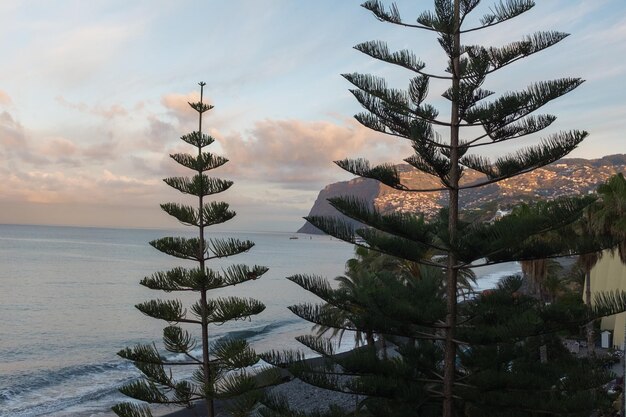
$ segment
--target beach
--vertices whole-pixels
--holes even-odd
[[[281,370],[282,380],[287,381],[265,389],[270,394],[277,395],[283,397],[287,400],[290,407],[296,410],[305,412],[326,411],[330,405],[336,405],[346,410],[350,410],[354,409],[363,397],[351,394],[346,394],[334,391],[319,388],[308,384],[292,376],[287,370]],[[204,402],[201,402],[191,409],[180,408],[176,409],[172,408],[157,407],[153,413],[155,417],[202,417],[206,416],[206,407]],[[223,401],[217,400],[215,403],[215,417],[225,417],[229,416],[225,409]],[[313,365],[320,364],[323,359],[319,356],[306,359],[309,364]],[[337,358],[350,354],[350,350],[338,354]]]

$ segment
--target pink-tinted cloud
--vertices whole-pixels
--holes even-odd
[[[144,150],[148,150],[154,152],[164,152],[168,143],[175,142],[180,135],[181,137],[181,131],[176,124],[168,121],[164,121],[155,115],[149,115],[147,118],[147,125],[144,132],[144,138],[137,141],[138,147]]]
[[[12,115],[5,111],[0,114],[0,156],[7,166],[11,168],[17,167],[24,163],[39,164],[45,164],[49,161],[39,153],[35,151],[27,134],[21,123],[15,119]]]
[[[114,173],[108,170],[97,171],[93,172],[85,171],[80,174],[58,170],[41,170],[35,169],[21,171],[17,169],[10,172],[2,172],[3,181],[0,185],[1,201],[21,201],[35,203],[70,203],[93,204],[129,204],[145,202],[146,196],[152,196],[149,201],[159,201],[154,198],[154,194],[161,192],[159,188],[160,180],[156,178],[145,180]]]
[[[173,116],[177,120],[180,125],[186,126],[192,123],[196,123],[198,116],[196,112],[192,110],[188,103],[191,102],[196,102],[200,100],[200,96],[199,92],[195,91],[185,94],[179,94],[173,93],[164,95],[161,100],[161,104],[167,109],[169,115]],[[210,104],[210,99],[209,101],[206,96],[203,99],[204,102]]]
[[[346,158],[365,157],[374,163],[389,161],[397,162],[402,158],[410,155],[411,151],[407,143],[372,131],[351,120],[341,125],[325,121],[310,122],[295,120],[266,120],[257,123],[247,137],[237,134],[229,135],[219,139],[226,156],[230,161],[227,169],[230,173],[249,179],[282,183],[292,183],[307,187],[318,187],[330,181],[336,181],[342,171],[331,162]]]
[[[0,90],[0,105],[5,106],[5,107],[8,106],[12,105],[12,101],[9,95],[5,92]]]
[[[39,169],[46,167],[52,170],[54,166],[65,167],[78,167],[88,163],[109,161],[117,157],[117,143],[112,134],[104,134],[103,140],[83,143],[61,136],[49,136],[39,133],[29,131],[7,111],[0,113],[0,157],[9,162],[12,167],[24,169],[24,163]]]
[[[13,118],[10,113],[5,111],[0,114],[0,146],[6,149],[7,148],[15,149],[24,147],[26,142],[22,125]]]
[[[198,113],[190,107],[189,103],[197,102],[201,99],[198,91],[194,91],[186,94],[165,94],[161,99],[161,104],[166,110],[166,115],[173,119],[173,126],[176,130],[176,137],[196,129],[198,125]],[[235,128],[242,117],[246,112],[246,108],[226,109],[220,107],[204,114],[203,121],[203,129],[206,133],[211,129],[227,130]],[[206,104],[213,104],[213,100],[205,94],[202,101]]]
[[[55,137],[48,140],[45,144],[40,147],[41,152],[46,155],[55,157],[74,156],[78,151],[78,147],[71,141],[65,138],[61,137]]]
[[[81,154],[88,159],[101,162],[106,161],[116,160],[119,156],[117,152],[118,142],[111,137],[110,137],[100,142],[86,146],[81,149]]]
[[[58,103],[65,107],[77,110],[81,112],[90,114],[110,120],[116,117],[123,117],[128,116],[129,112],[122,106],[117,103],[107,107],[99,106],[101,105],[90,106],[83,102],[75,103],[69,101],[61,96],[54,97]]]

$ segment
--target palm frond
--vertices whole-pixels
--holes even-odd
[[[619,291],[615,290],[615,291],[600,292],[595,294],[592,302],[591,313],[594,317],[604,317],[620,313],[626,311],[626,291]]]
[[[304,303],[300,304],[294,305],[288,307],[291,312],[303,319],[311,323],[328,328],[333,328],[354,331],[359,331],[360,329],[353,323],[349,320],[346,320],[344,316],[334,314],[334,311],[325,307],[325,304],[317,304]]]

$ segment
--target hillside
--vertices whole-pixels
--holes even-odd
[[[626,171],[626,154],[618,154],[590,160],[578,158],[566,159],[517,177],[483,187],[461,191],[461,208],[466,210],[483,209],[494,212],[499,207],[503,208],[519,202],[540,199],[552,199],[560,196],[582,194],[594,191],[598,185],[616,173]],[[321,191],[308,215],[326,215],[341,216],[327,202],[328,198],[344,195],[353,195],[370,202],[377,208],[383,212],[401,211],[406,212],[420,212],[431,218],[445,203],[445,193],[412,193],[400,192],[380,184],[374,180],[358,178],[350,181],[334,183],[327,186]],[[404,184],[410,187],[437,187],[439,183],[436,178],[420,172],[408,165],[397,165]],[[484,176],[476,171],[466,171],[462,182],[466,184],[476,182]],[[301,233],[322,233],[306,222],[297,232]]]

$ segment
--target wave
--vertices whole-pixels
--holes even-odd
[[[2,381],[8,385],[0,389],[0,417],[30,417],[43,415],[60,411],[69,407],[96,400],[116,393],[118,386],[137,377],[138,373],[129,362],[120,361],[100,364],[86,364],[68,367],[50,371],[41,371],[33,373],[10,376]]]
[[[281,321],[273,322],[269,324],[246,329],[230,331],[223,335],[217,340],[244,339],[249,340],[262,338],[265,335],[269,334],[273,332],[279,328],[286,326],[290,324],[297,323],[297,320],[283,320]]]
[[[52,370],[13,374],[5,376],[0,384],[0,417],[36,417],[60,412],[69,408],[93,407],[97,402],[103,409],[106,405],[110,405],[123,398],[117,391],[118,387],[141,376],[131,362],[121,360],[97,364],[84,364]],[[225,340],[243,338],[248,340],[263,338],[281,328],[297,322],[296,320],[285,320],[245,329],[226,332],[219,339]],[[189,375],[181,374],[180,376],[186,377]],[[102,400],[109,397],[109,401]]]
[[[495,288],[498,282],[504,277],[513,275],[517,275],[521,273],[521,265],[517,262],[506,262],[508,263],[497,264],[476,268],[474,270],[477,276],[476,284],[474,287],[474,291],[482,291],[482,290]]]

